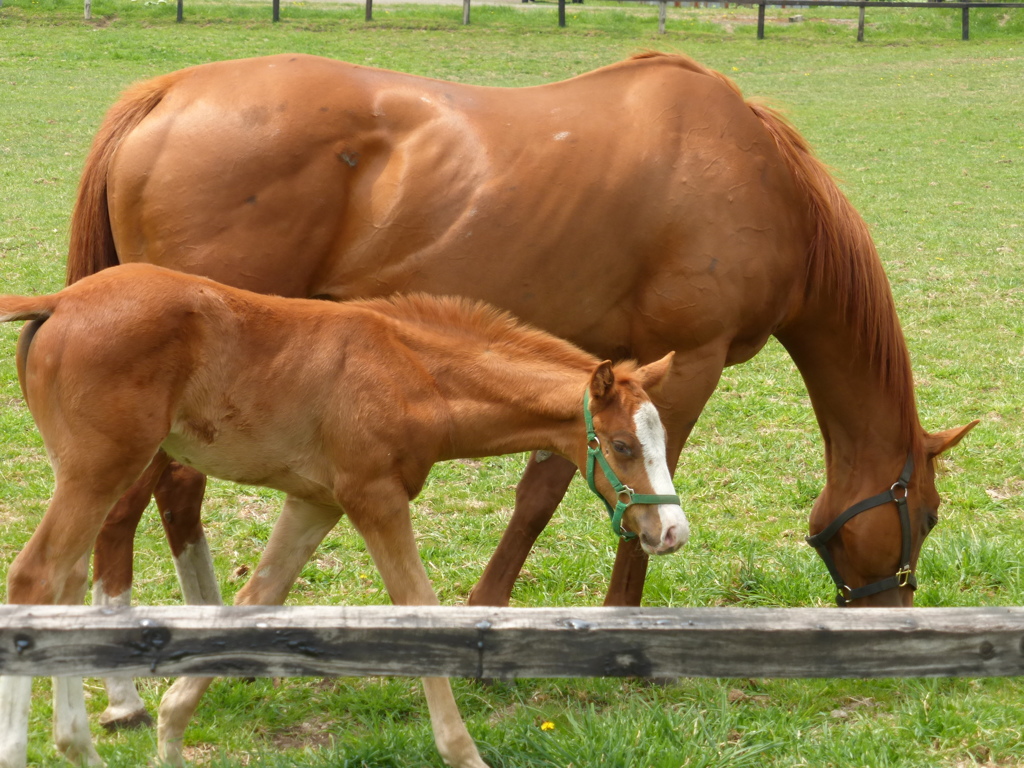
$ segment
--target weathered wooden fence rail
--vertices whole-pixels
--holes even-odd
[[[627,676],[674,677],[979,677],[1024,675],[1024,608],[875,609],[641,608],[550,608],[538,609],[363,607],[237,607],[185,606],[124,609],[48,606],[0,606],[0,675],[98,675],[113,671],[139,676],[215,675],[220,676],[446,676],[491,678]]]

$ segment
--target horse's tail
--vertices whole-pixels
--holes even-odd
[[[66,270],[66,283],[69,285],[87,276],[118,263],[109,214],[107,198],[107,181],[111,160],[120,143],[160,102],[173,82],[177,79],[177,72],[134,85],[128,89],[107,113],[93,142],[86,160],[71,220],[69,252]]]

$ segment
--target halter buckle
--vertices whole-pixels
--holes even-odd
[[[631,488],[625,485],[618,491],[617,496],[619,502],[629,506],[633,503],[633,498],[636,492]]]
[[[909,564],[905,564],[896,574],[897,581],[899,587],[907,587],[913,574]]]

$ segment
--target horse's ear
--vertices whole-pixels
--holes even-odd
[[[942,431],[926,435],[925,440],[926,451],[929,458],[934,458],[957,445],[979,422],[979,420],[974,420],[966,426]]]
[[[652,397],[658,393],[671,369],[675,353],[674,350],[659,360],[637,369],[636,375],[645,391]]]
[[[605,399],[613,392],[615,384],[615,379],[612,362],[607,360],[600,363],[592,375],[589,386],[590,398],[592,402],[599,402]]]

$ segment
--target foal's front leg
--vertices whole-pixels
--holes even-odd
[[[408,498],[402,489],[375,485],[372,490],[364,488],[358,500],[345,504],[348,515],[364,539],[394,604],[399,605],[437,605],[438,601],[419,555],[410,519]],[[463,722],[447,678],[422,678],[437,748],[446,764],[455,768],[487,768]]]
[[[319,505],[290,496],[286,499],[281,515],[276,523],[263,555],[251,578],[235,597],[235,605],[281,605],[302,569],[324,537],[336,524],[342,514],[338,507]],[[174,766],[185,765],[182,752],[183,734],[213,678],[184,677],[177,679],[164,695],[159,706],[158,725],[158,754],[162,761]]]

